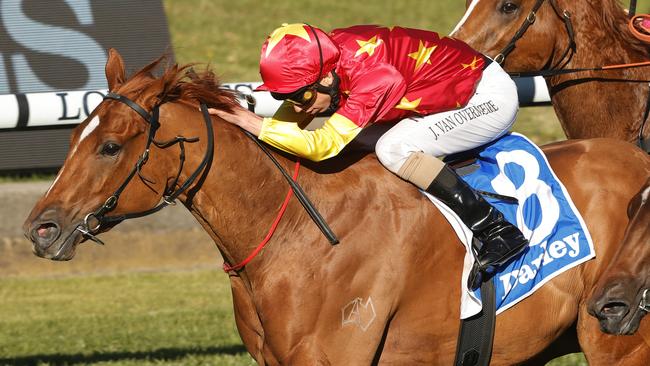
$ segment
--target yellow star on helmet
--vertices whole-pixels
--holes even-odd
[[[304,24],[300,23],[293,24],[284,24],[280,27],[276,29],[270,34],[268,44],[266,49],[265,58],[269,55],[273,49],[285,36],[290,35],[296,36],[306,40],[306,41],[311,42],[311,40],[307,31]]]
[[[410,53],[408,56],[416,60],[416,64],[415,68],[416,70],[421,67],[424,63],[431,64],[430,59],[431,55],[437,47],[435,45],[431,47],[425,47],[424,43],[420,40],[419,44],[419,48],[417,52]]]
[[[371,57],[374,53],[376,48],[380,46],[382,44],[382,40],[381,39],[377,39],[377,35],[373,36],[373,37],[366,41],[360,40],[356,40],[356,41],[360,47],[355,54],[355,58],[356,57],[364,53],[367,53]]]
[[[471,67],[472,70],[476,70],[478,67],[478,65],[477,64],[480,59],[478,57],[474,56],[474,58],[472,62],[468,64],[461,63],[463,70],[469,68],[467,67]]]
[[[415,100],[411,101],[410,101],[405,97],[403,97],[398,105],[395,106],[396,109],[398,109],[416,111],[416,108],[420,105],[422,98],[419,98]]]

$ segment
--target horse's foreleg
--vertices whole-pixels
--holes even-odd
[[[234,312],[236,324],[241,338],[247,350],[259,365],[266,365],[263,353],[263,348],[264,332],[257,313],[248,291],[240,277],[230,276],[231,286],[233,298]]]

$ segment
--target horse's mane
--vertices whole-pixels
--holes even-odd
[[[141,99],[146,106],[174,101],[183,101],[193,104],[204,102],[207,106],[224,110],[231,111],[234,106],[239,104],[236,98],[237,92],[222,87],[218,78],[208,65],[203,65],[194,63],[182,65],[174,64],[160,67],[167,58],[163,55],[133,74],[124,84],[119,87],[119,92],[124,95],[134,95]],[[195,67],[200,67],[201,71],[196,71]],[[159,68],[163,70],[156,72]]]
[[[628,27],[628,16],[620,2],[620,0],[590,0],[589,3],[594,9],[594,14],[598,14],[600,12],[605,29],[609,29],[612,35],[625,44],[627,44],[636,51],[644,55],[650,55],[650,49],[647,44],[635,37],[630,31]]]

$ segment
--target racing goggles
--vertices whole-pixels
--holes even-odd
[[[317,92],[318,88],[316,84],[311,84],[291,93],[281,93],[271,92],[272,97],[277,100],[282,100],[287,101],[297,106],[304,107],[311,106],[309,105],[313,104],[317,96]]]

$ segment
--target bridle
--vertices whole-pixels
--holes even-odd
[[[549,68],[551,70],[561,68],[569,62],[576,51],[575,33],[571,21],[571,14],[566,10],[561,11],[556,2],[556,0],[549,0],[556,15],[562,19],[565,26],[566,31],[569,38],[569,42],[564,53],[557,63]],[[498,63],[502,66],[508,56],[516,47],[516,42],[521,39],[528,29],[533,25],[536,20],[536,15],[539,10],[546,0],[537,0],[533,7],[518,30],[508,43],[494,59]]]
[[[565,68],[571,60],[576,51],[575,33],[571,21],[571,13],[567,10],[561,11],[555,0],[548,0],[557,16],[563,20],[569,41],[566,49],[562,55],[555,64],[549,67],[538,71],[528,72],[508,72],[513,77],[532,77],[539,76],[548,77],[590,71],[601,71],[613,69],[631,68],[635,67],[648,66],[650,62],[646,62],[585,68]],[[494,59],[498,64],[503,65],[507,57],[516,47],[516,43],[535,22],[537,13],[546,0],[537,0],[533,7],[520,27],[512,38],[508,43]],[[645,151],[650,152],[650,141],[644,138],[643,133],[647,120],[650,115],[650,91],[649,91],[643,116],[641,122],[637,140],[637,145]],[[632,0],[630,7],[630,15],[634,15],[636,6],[636,1]]]
[[[118,223],[127,219],[142,217],[155,213],[167,206],[173,205],[175,200],[188,189],[201,174],[212,160],[214,149],[214,140],[212,123],[205,104],[201,102],[200,106],[207,131],[207,146],[204,158],[187,180],[177,189],[173,190],[179,180],[185,161],[185,151],[184,142],[193,143],[199,141],[199,138],[189,138],[178,136],[168,141],[160,142],[155,140],[156,133],[160,126],[159,119],[159,112],[160,104],[156,104],[149,113],[137,103],[126,97],[117,93],[109,92],[103,100],[115,100],[126,105],[140,115],[149,126],[148,135],[144,151],[140,156],[128,175],[122,183],[99,208],[85,216],[83,222],[77,226],[76,230],[81,232],[86,238],[100,244],[105,244],[95,236],[102,227]],[[180,146],[180,159],[178,171],[174,180],[163,193],[162,202],[150,209],[138,212],[112,216],[106,216],[117,206],[120,196],[136,174],[147,183],[153,183],[141,175],[141,169],[148,162],[150,150],[152,144],[160,148],[167,148],[176,144]]]
[[[150,114],[141,106],[127,97],[110,91],[103,100],[115,100],[126,105],[140,115],[149,126],[148,136],[144,151],[139,157],[129,174],[122,183],[99,208],[85,216],[83,222],[78,225],[75,230],[81,232],[84,237],[99,244],[105,244],[96,236],[102,227],[119,223],[124,220],[146,216],[159,211],[167,206],[175,204],[175,200],[189,188],[194,183],[201,173],[207,174],[214,154],[214,135],[212,122],[205,102],[200,102],[200,106],[207,133],[207,148],[203,159],[194,171],[180,187],[174,191],[174,187],[178,184],[185,160],[185,142],[192,143],[199,141],[199,138],[189,138],[178,136],[168,141],[161,142],[155,141],[155,134],[160,126],[159,119],[159,112],[160,104],[155,104]],[[179,143],[180,149],[178,171],[174,180],[163,193],[162,202],[150,209],[138,212],[112,216],[106,216],[117,206],[120,196],[136,174],[147,183],[152,182],[142,176],[141,169],[148,162],[151,144],[164,149]],[[300,185],[291,178],[269,151],[258,139],[247,131],[243,130],[270,159],[289,183],[296,197],[323,234],[332,245],[338,244],[339,240],[321,215],[309,199]],[[246,100],[250,109],[254,109],[255,100],[247,95]],[[63,245],[56,255],[63,251]]]

